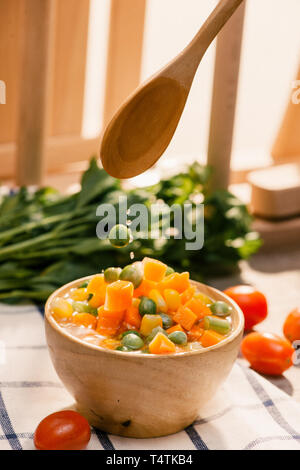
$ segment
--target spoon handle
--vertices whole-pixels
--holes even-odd
[[[220,0],[217,6],[202,26],[198,33],[179,56],[185,55],[186,61],[189,65],[190,73],[193,75],[207,49],[219,32],[244,0]]]

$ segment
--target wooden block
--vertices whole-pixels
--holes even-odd
[[[251,195],[251,209],[254,214],[267,218],[281,218],[294,216],[300,213],[300,164],[292,164],[280,165],[266,169],[252,172],[248,176],[248,180],[251,185],[252,190]]]

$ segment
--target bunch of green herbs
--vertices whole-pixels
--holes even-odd
[[[123,266],[131,262],[132,252],[136,261],[146,256],[158,258],[180,271],[189,270],[193,279],[202,279],[207,275],[223,274],[236,269],[239,261],[247,258],[257,251],[261,243],[258,235],[251,231],[251,218],[245,205],[227,191],[216,191],[212,193],[208,191],[210,176],[210,169],[195,163],[183,172],[153,186],[141,189],[123,190],[120,181],[110,177],[92,158],[89,168],[82,176],[81,189],[78,193],[71,195],[63,195],[52,188],[47,187],[34,191],[24,187],[17,192],[2,196],[0,202],[0,301],[14,303],[28,299],[41,303],[58,287],[77,278],[96,273],[109,266]],[[120,249],[115,248],[106,240],[97,239],[96,226],[100,219],[96,214],[97,207],[101,204],[109,203],[118,208],[120,195],[126,195],[128,206],[137,203],[145,204],[150,212],[151,203],[162,201],[169,205],[193,202],[198,196],[205,205],[204,248],[196,251],[187,251],[184,239],[135,239],[128,247]]]

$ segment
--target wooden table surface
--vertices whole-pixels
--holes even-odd
[[[269,252],[261,252],[256,255],[248,262],[241,262],[241,271],[235,275],[217,279],[210,279],[208,283],[221,290],[233,285],[246,283],[254,286],[263,292],[267,297],[269,308],[269,313],[267,319],[255,328],[260,331],[277,333],[282,335],[282,328],[285,318],[289,312],[297,306],[300,307],[300,241],[299,247],[289,250],[280,250]],[[277,386],[300,402],[300,365],[298,366],[293,366],[280,377],[265,377]]]

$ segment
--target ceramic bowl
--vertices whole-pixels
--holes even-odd
[[[200,415],[202,406],[212,397],[228,375],[237,357],[243,333],[244,319],[241,310],[231,299],[216,289],[193,281],[200,291],[216,300],[223,300],[232,306],[232,333],[217,345],[203,349],[172,355],[157,355],[128,353],[105,349],[85,342],[72,335],[58,325],[51,315],[51,305],[55,297],[64,295],[69,289],[78,286],[90,277],[86,277],[67,284],[53,293],[47,302],[45,312],[46,337],[51,357],[58,376],[76,401],[78,410],[88,419],[91,425],[109,433],[129,437],[143,438],[164,436],[180,431],[192,423]]]

